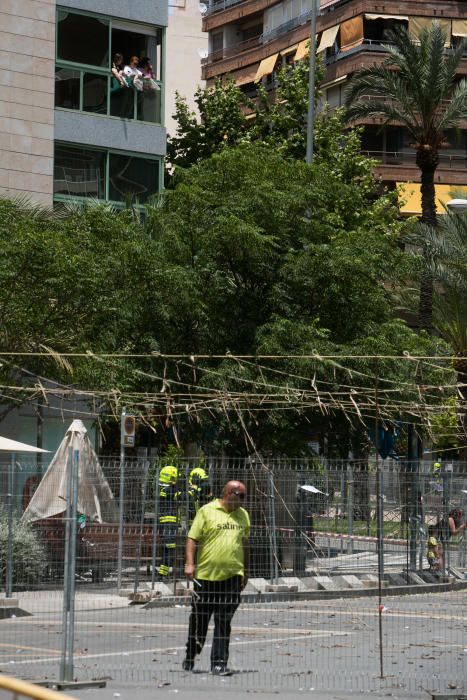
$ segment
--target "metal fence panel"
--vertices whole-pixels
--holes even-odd
[[[244,505],[251,517],[251,579],[233,619],[229,664],[237,672],[227,680],[234,687],[255,689],[314,688],[365,690],[387,687],[438,690],[465,687],[465,601],[462,578],[466,566],[464,530],[450,536],[440,530],[454,508],[466,510],[466,472],[464,464],[436,473],[426,465],[414,471],[411,464],[328,462],[321,460],[243,460],[212,457],[204,461],[213,494],[220,497],[224,483],[234,478],[244,482],[248,494]],[[0,669],[27,678],[63,676],[64,640],[67,634],[73,653],[73,677],[84,679],[110,678],[184,685],[226,682],[210,674],[212,630],[192,672],[182,669],[194,585],[188,586],[183,573],[185,542],[190,523],[189,473],[197,463],[189,460],[178,462],[177,517],[173,556],[167,577],[159,574],[167,540],[158,520],[161,512],[157,465],[144,460],[100,460],[110,490],[123,515],[123,522],[98,522],[82,511],[81,483],[77,483],[76,514],[71,506],[73,484],[69,485],[62,512],[27,525],[20,518],[41,478],[32,462],[15,462],[11,482],[11,462],[1,464],[0,583],[6,587],[8,569],[12,582],[12,597],[0,599]],[[429,567],[429,537],[436,535],[438,568]],[[382,565],[382,603],[378,595],[378,564]],[[395,588],[419,595],[393,595]],[[66,553],[73,552],[73,563],[66,566]],[[377,498],[378,477],[381,485],[380,509]],[[44,504],[55,495],[43,492]],[[120,486],[122,465],[124,478],[123,495]],[[135,604],[137,593],[146,605]],[[8,482],[14,491],[8,499]]]

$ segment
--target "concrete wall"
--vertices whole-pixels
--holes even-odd
[[[52,205],[53,181],[54,94],[55,25],[56,0],[1,0],[0,5],[0,196],[28,195],[35,202],[47,205]]]
[[[208,44],[208,35],[201,30],[202,17],[199,8],[199,0],[169,0],[169,20],[166,45],[165,122],[169,135],[174,135],[176,130],[176,124],[172,118],[175,110],[175,94],[176,90],[187,99],[191,109],[195,108],[193,96],[197,86],[206,84],[201,79],[201,60],[200,51],[207,50]]]
[[[97,2],[94,0],[63,0],[63,2],[57,2],[58,5],[68,8],[98,13],[111,16],[149,24],[155,24],[161,26],[167,26],[167,0],[140,0],[124,2],[121,0],[101,0]]]
[[[59,141],[122,150],[128,150],[153,155],[165,155],[166,147],[166,132],[164,127],[155,125],[109,117],[109,118],[76,112],[57,109],[55,113],[55,139]]]

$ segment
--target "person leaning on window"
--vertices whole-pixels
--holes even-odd
[[[123,72],[124,70],[124,62],[123,55],[119,53],[116,53],[113,58],[112,67],[111,72],[113,77],[117,82],[119,87],[127,87]]]
[[[123,71],[123,75],[127,78],[132,82],[133,82],[135,78],[140,78],[142,75],[141,71],[138,68],[139,59],[138,56],[132,56],[130,59],[129,64],[124,67]]]
[[[200,508],[195,517],[188,534],[186,553],[185,574],[194,584],[186,654],[183,664],[184,670],[189,671],[193,670],[195,655],[201,653],[205,642],[210,618],[214,613],[214,636],[211,651],[211,672],[216,675],[230,675],[227,666],[232,618],[240,602],[240,594],[248,579],[250,519],[246,510],[242,506],[246,493],[245,485],[238,481],[230,481],[223,488],[222,498],[216,499]]]

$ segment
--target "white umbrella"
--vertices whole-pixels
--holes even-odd
[[[48,451],[41,448],[23,443],[7,438],[0,436],[0,451],[13,452],[11,453],[22,452],[26,452],[43,453]]]
[[[79,451],[78,476],[78,511],[88,517],[91,522],[105,522],[114,523],[118,522],[118,508],[108,482],[99,463],[98,458],[93,448],[85,427],[81,420],[74,420],[68,429],[47,470],[22,517],[23,522],[32,522],[52,517],[65,511],[67,500],[67,462],[70,449]]]

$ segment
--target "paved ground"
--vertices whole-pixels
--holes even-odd
[[[221,694],[226,698],[294,696],[308,692],[319,698],[368,697],[369,692],[386,696],[428,698],[427,691],[460,692],[465,683],[467,647],[465,592],[460,592],[384,598],[386,609],[382,614],[383,670],[384,679],[380,679],[379,620],[377,598],[365,598],[242,605],[235,617],[232,637],[230,665],[236,672],[229,678],[215,678],[208,673],[210,645],[206,645],[193,674],[181,670],[190,607],[143,609],[109,593],[79,593],[77,597],[75,636],[75,676],[79,679],[107,679],[108,686],[105,690],[84,689],[70,693],[78,697],[102,700],[112,697],[147,699],[169,697],[215,699]],[[59,592],[20,594],[21,607],[32,612],[32,616],[0,621],[0,671],[28,679],[57,678],[61,646],[61,596]]]

